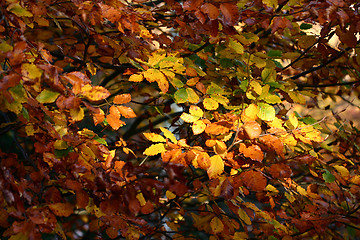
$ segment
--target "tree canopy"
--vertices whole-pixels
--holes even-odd
[[[345,118],[341,109],[333,109],[334,104],[340,100],[357,109],[360,80],[360,3],[356,0],[237,0],[233,1],[177,0],[101,0],[91,1],[69,0],[0,0],[0,7],[0,190],[0,233],[2,239],[18,240],[29,239],[187,239],[354,239],[360,235],[360,177],[359,168],[360,133],[358,122]]]

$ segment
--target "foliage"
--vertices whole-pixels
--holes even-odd
[[[359,2],[355,0],[301,1],[287,0],[187,1],[105,0],[101,1],[1,0],[0,25],[0,100],[1,120],[0,223],[2,239],[260,239],[294,239],[301,238],[351,239],[359,235],[360,216],[359,131],[353,123],[344,121],[335,111],[333,117],[321,118],[293,111],[296,104],[308,108],[320,108],[324,99],[345,98],[359,91],[360,48],[358,39],[360,28]],[[340,43],[335,46],[329,43],[336,36]]]

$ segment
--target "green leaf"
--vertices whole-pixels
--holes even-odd
[[[21,7],[19,3],[14,3],[16,4],[10,4],[8,8],[6,9],[9,11],[15,14],[16,16],[21,17],[32,17],[33,15],[32,13],[22,7]]]
[[[267,121],[271,121],[275,119],[276,112],[275,111],[274,107],[268,104],[264,103],[259,103],[258,105],[260,109],[257,115],[261,120]]]
[[[314,26],[311,24],[303,23],[300,25],[300,29],[305,30],[310,29]]]
[[[282,51],[278,50],[271,50],[266,54],[270,57],[281,57],[282,55]]]
[[[237,42],[236,40],[230,39],[229,43],[229,47],[231,47],[235,52],[239,54],[243,54],[244,52],[244,48],[241,43]]]
[[[188,97],[187,93],[186,88],[180,88],[180,89],[176,91],[174,95],[175,101],[176,103],[181,104],[179,103],[184,103],[186,102]]]
[[[190,103],[198,103],[199,99],[199,97],[196,93],[192,88],[186,88],[187,96],[188,96],[187,98]]]
[[[51,91],[46,89],[42,91],[36,98],[40,103],[53,103],[57,98],[60,94],[61,93]]]
[[[276,80],[276,72],[274,68],[264,68],[261,74],[261,75],[263,82],[275,82]]]
[[[325,173],[322,174],[323,177],[326,183],[331,183],[335,181],[335,176],[332,174],[326,169],[325,168]]]
[[[95,136],[94,139],[96,141],[106,146],[107,146],[107,143],[105,139],[98,137],[100,136]]]

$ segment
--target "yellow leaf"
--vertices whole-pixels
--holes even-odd
[[[224,226],[222,222],[218,217],[214,217],[210,222],[210,224],[212,231],[216,234],[222,232],[224,228]]]
[[[203,104],[205,108],[205,109],[210,110],[216,110],[219,106],[218,102],[216,101],[211,98],[205,98],[203,102]]]
[[[134,74],[130,76],[128,80],[132,82],[139,82],[143,81],[144,78],[142,74]]]
[[[247,225],[251,225],[251,220],[245,211],[241,208],[238,209],[238,214],[241,220]]]
[[[233,235],[233,240],[244,240],[248,239],[248,235],[244,232],[235,232],[234,237]]]
[[[263,4],[264,4],[274,9],[278,6],[278,0],[262,0]]]
[[[175,194],[167,190],[166,193],[167,198],[170,200],[175,198],[177,196]]]
[[[43,71],[40,69],[34,64],[24,63],[23,65],[22,63],[21,69],[22,75],[27,78],[32,80],[37,79],[41,77]]]
[[[70,109],[70,113],[71,117],[74,122],[81,121],[84,117],[84,112],[83,108],[80,107],[75,109]]]
[[[293,129],[297,128],[298,124],[298,120],[295,113],[296,112],[292,112],[289,116],[289,118],[288,122],[290,123],[292,127],[291,129]],[[286,125],[289,126],[289,124]]]
[[[137,194],[136,197],[139,201],[140,205],[143,206],[146,204],[146,201],[142,193],[141,192]]]
[[[301,186],[297,186],[297,192],[301,194],[302,195],[306,196],[307,195],[307,191],[303,188]]]
[[[145,150],[143,154],[149,156],[153,156],[166,151],[165,146],[163,143],[157,143],[159,144],[154,144],[149,147]]]
[[[203,112],[201,108],[197,106],[191,105],[189,109],[189,113],[193,116],[199,117],[199,118],[203,117],[204,112]]]
[[[34,15],[31,12],[22,7],[21,7],[19,3],[14,3],[10,4],[7,8],[7,10],[15,14],[16,16],[21,17],[31,17]]]
[[[105,99],[110,96],[110,92],[105,88],[101,86],[97,86],[93,87],[92,88],[90,84],[88,84],[81,88],[81,95],[87,99],[91,101],[99,101]]]
[[[348,179],[350,174],[347,168],[346,168],[343,166],[337,165],[333,167],[340,173],[343,178],[347,180]]]
[[[56,140],[54,143],[54,148],[59,150],[63,150],[68,148],[67,142],[66,142],[63,140]]]
[[[274,185],[269,184],[266,186],[266,190],[270,191],[271,192],[278,193],[279,192],[278,189],[273,186]]]
[[[189,102],[194,104],[198,103],[199,99],[199,97],[196,93],[192,88],[186,88],[186,91],[188,98],[187,98]]]
[[[301,94],[297,92],[291,91],[289,92],[287,92],[291,99],[296,103],[302,104],[302,105],[306,104],[306,100],[304,96]]]
[[[199,118],[199,117],[191,115],[187,113],[182,113],[182,115],[180,117],[182,120],[188,123],[192,123],[198,120]]]
[[[166,77],[160,70],[151,68],[147,70],[143,73],[143,74],[147,81],[148,80],[150,82],[157,82],[162,92],[166,93],[168,89],[169,85]]]
[[[160,135],[155,133],[143,133],[146,138],[150,141],[155,142],[166,142],[166,139]]]
[[[167,129],[162,127],[160,127],[160,129],[164,134],[165,137],[169,139],[175,144],[177,144],[177,140],[173,134]]]
[[[243,122],[253,121],[257,119],[258,118],[257,115],[259,111],[259,109],[257,105],[255,104],[251,104],[242,112],[241,116],[241,120],[242,118]]]
[[[206,127],[206,124],[202,121],[204,120],[198,120],[194,122],[192,126],[192,128],[194,135],[197,135],[202,133],[202,131],[203,133]]]
[[[219,176],[219,175],[223,173],[224,169],[224,163],[222,159],[219,155],[215,155],[211,157],[210,158],[210,166],[208,170],[207,171],[209,178],[215,178]]]

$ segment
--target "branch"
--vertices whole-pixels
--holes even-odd
[[[332,62],[338,59],[342,56],[348,51],[354,48],[350,47],[347,47],[346,49],[341,52],[339,52],[334,56],[318,66],[311,68],[294,76],[290,77],[290,79],[295,80],[301,77],[318,70],[326,66]],[[360,42],[360,40],[356,42],[358,43],[357,44]]]
[[[314,88],[319,87],[324,87],[339,86],[350,85],[358,83],[360,83],[360,80],[356,80],[358,81],[344,82],[340,83],[324,84],[313,85],[311,84],[306,84],[298,83],[297,85],[299,89],[297,90],[302,90],[303,88],[310,87]]]

